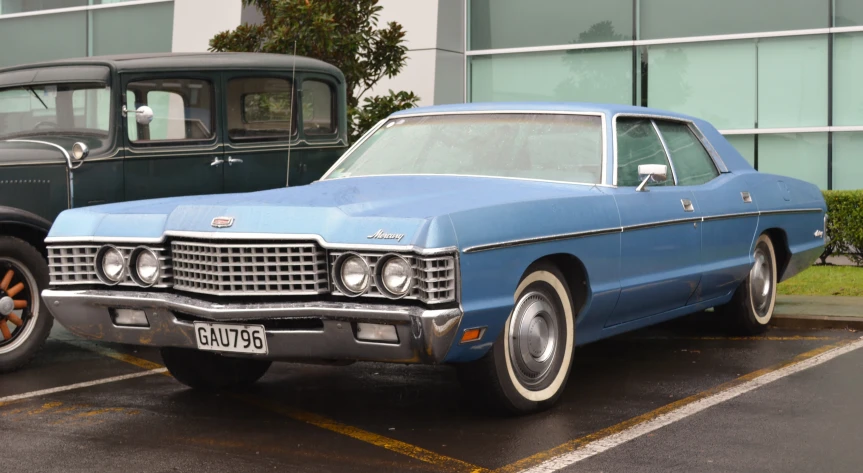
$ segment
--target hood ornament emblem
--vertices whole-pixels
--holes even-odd
[[[211,226],[215,228],[227,228],[232,226],[234,222],[234,217],[215,217],[211,222]]]
[[[386,233],[382,229],[371,235],[366,238],[370,239],[391,240],[401,241],[404,238],[405,234]]]

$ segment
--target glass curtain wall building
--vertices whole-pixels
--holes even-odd
[[[466,94],[468,101],[519,101],[526,100],[608,102],[656,107],[695,115],[712,121],[757,169],[805,179],[825,189],[863,189],[863,11],[862,0],[467,0]]]
[[[0,0],[0,67],[57,59],[88,56],[171,51],[174,8],[173,0]]]

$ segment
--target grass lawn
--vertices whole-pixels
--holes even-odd
[[[786,295],[839,296],[863,296],[863,267],[845,266],[814,266],[778,285],[778,294]]]

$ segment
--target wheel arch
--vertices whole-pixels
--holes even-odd
[[[11,207],[0,206],[0,236],[10,236],[18,238],[25,241],[34,247],[45,257],[47,257],[46,246],[44,241],[51,227],[51,222],[35,214]]]
[[[762,235],[767,235],[773,244],[776,259],[777,281],[783,281],[783,276],[791,260],[791,253],[786,232],[783,229],[776,227],[765,229],[762,233]]]
[[[535,267],[542,263],[550,263],[560,270],[563,275],[571,296],[571,302],[576,319],[587,304],[590,292],[590,286],[588,274],[584,263],[577,256],[567,253],[556,253],[544,256],[532,262],[524,272],[521,278],[522,279],[532,272]]]

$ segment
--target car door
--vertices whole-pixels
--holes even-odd
[[[226,192],[245,192],[283,187],[288,184],[289,148],[296,148],[299,141],[297,118],[296,92],[290,71],[224,72],[223,77],[225,94],[223,115],[226,125],[222,131],[225,144],[225,163],[224,184]]]
[[[702,280],[690,303],[701,302],[725,295],[734,290],[751,266],[750,255],[754,235],[758,222],[758,212],[747,182],[740,176],[729,173],[721,174],[710,154],[701,142],[692,125],[686,122],[656,120],[657,125],[673,161],[679,186],[691,189],[703,216],[701,261],[702,267]]]
[[[126,151],[124,170],[126,200],[176,196],[221,193],[224,189],[223,179],[224,161],[221,141],[217,129],[217,86],[209,74],[173,73],[128,74],[122,77],[124,99],[127,110],[125,141]],[[135,111],[142,106],[149,107],[153,113],[152,121],[139,120]]]
[[[650,118],[618,116],[614,119],[617,186],[608,190],[614,196],[620,216],[621,226],[620,278],[621,290],[616,307],[606,322],[606,326],[616,325],[683,307],[695,291],[700,279],[700,258],[701,244],[700,211],[690,188],[675,186],[674,171],[654,122]],[[644,164],[658,164],[667,166],[668,178],[665,182],[649,184],[644,192],[635,191],[641,180],[638,175],[638,166]]]

